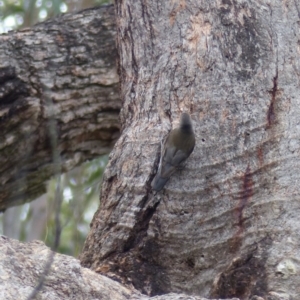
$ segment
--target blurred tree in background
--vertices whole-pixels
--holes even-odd
[[[0,0],[0,33],[4,33],[10,30],[14,29],[18,29],[22,28],[29,27],[40,21],[50,18],[62,13],[79,11],[80,10],[98,5],[106,4],[114,2],[111,0],[40,0]]]
[[[66,174],[61,175],[60,181],[61,187],[62,206],[60,213],[60,220],[62,229],[60,241],[59,252],[75,256],[79,254],[89,229],[89,225],[95,212],[99,205],[99,198],[102,175],[107,162],[107,156],[103,156],[98,159],[88,162]],[[36,239],[42,240],[49,246],[53,245],[55,221],[54,214],[54,203],[55,193],[58,183],[55,178],[48,183],[47,194],[43,195],[36,200],[28,204],[18,207],[14,207],[6,210],[4,214],[0,216],[0,234],[23,241],[30,241]],[[19,29],[31,26],[38,22],[62,13],[69,12],[73,12],[98,5],[112,3],[112,0],[4,0],[0,0],[0,34],[10,30]]]
[[[62,207],[60,213],[60,220],[62,229],[60,243],[58,252],[76,256],[80,253],[89,229],[89,225],[95,212],[99,205],[99,198],[102,175],[108,160],[108,155],[89,162],[61,176]],[[20,207],[14,207],[6,210],[4,214],[0,218],[1,222],[0,233],[10,237],[24,241],[30,241],[36,239],[42,240],[49,246],[53,245],[55,223],[54,212],[54,201],[57,184],[57,179],[53,178],[48,184],[47,193],[29,204],[26,204]]]

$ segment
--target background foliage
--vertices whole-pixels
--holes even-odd
[[[111,0],[41,0],[0,0],[0,33],[4,33],[8,31],[13,29],[17,29],[31,26],[38,22],[55,16],[62,13],[79,11],[80,10],[98,5],[114,2]]]

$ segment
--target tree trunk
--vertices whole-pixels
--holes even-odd
[[[67,14],[18,32],[12,32],[0,36],[0,125],[1,129],[0,144],[0,210],[32,200],[45,191],[44,182],[56,173],[68,171],[83,162],[109,152],[118,138],[120,129],[118,117],[121,106],[115,61],[116,57],[114,8],[110,5],[101,8],[89,9],[76,14]]]
[[[209,297],[252,299],[296,299],[300,294],[299,255],[300,243],[299,202],[300,133],[299,118],[300,112],[299,9],[297,1],[262,0],[166,1],[116,1],[118,51],[120,56],[121,97],[124,103],[120,119],[124,130],[113,151],[105,173],[101,197],[101,206],[94,218],[81,258],[82,264],[100,273],[120,278],[123,282],[132,284],[143,293],[153,295],[176,291]],[[157,166],[161,141],[179,117],[182,110],[191,113],[196,134],[196,146],[184,170],[174,174],[162,193],[154,194],[150,185]]]
[[[28,225],[25,236],[25,240],[28,241],[39,240],[43,240],[44,238],[43,234],[47,225],[47,222],[49,217],[47,214],[47,205],[48,203],[47,194],[44,194],[34,201],[30,203],[30,208],[31,212],[30,219],[28,223]],[[4,217],[6,214],[5,212]]]
[[[21,227],[22,224],[21,219],[22,207],[11,207],[13,208],[8,209],[4,215],[3,216],[3,235],[16,239],[20,239]]]

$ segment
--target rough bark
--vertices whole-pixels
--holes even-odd
[[[69,256],[59,254],[55,254],[54,259],[49,275],[47,276],[42,289],[38,294],[36,299],[43,300],[67,300],[72,299],[81,300],[90,300],[94,299],[109,300],[126,300],[130,299],[135,300],[207,300],[200,297],[190,297],[186,295],[178,294],[172,294],[150,298],[131,288],[124,287],[119,283],[85,268],[81,267],[78,260]],[[0,298],[7,300],[26,300],[40,279],[41,275],[44,271],[44,267],[49,258],[50,253],[50,249],[41,242],[37,241],[23,244],[15,240],[0,236]]]
[[[300,113],[299,6],[298,1],[262,0],[216,0],[134,1],[116,1],[120,66],[121,97],[125,101],[120,118],[124,130],[111,155],[104,177],[100,208],[96,214],[81,257],[82,264],[100,273],[118,277],[126,283],[131,283],[142,292],[152,295],[173,291],[222,298],[237,296],[241,299],[294,299],[300,295],[299,251],[300,247],[299,197],[300,137],[299,117]],[[162,194],[153,194],[150,185],[158,162],[160,142],[180,115],[180,111],[188,111],[192,114],[196,135],[196,147],[184,170],[173,175]]]
[[[112,5],[98,8],[90,9],[74,14],[67,14],[37,25],[32,28],[6,34],[0,36],[0,125],[1,129],[0,140],[0,210],[32,200],[45,191],[44,183],[55,173],[67,171],[87,160],[98,157],[110,151],[118,137],[120,128],[118,117],[121,106],[116,68],[115,27],[114,10]]]

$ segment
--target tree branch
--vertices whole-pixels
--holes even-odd
[[[112,5],[82,11],[75,14],[66,14],[23,30],[6,34],[0,36],[0,125],[1,129],[0,142],[0,209],[21,204],[32,200],[45,191],[44,182],[59,171],[66,172],[85,161],[97,157],[110,151],[119,135],[120,127],[118,117],[121,106],[116,68],[115,28],[114,9]],[[58,154],[61,162],[58,167],[54,165],[51,147],[51,130],[56,130]],[[55,119],[55,128],[50,124]]]
[[[178,299],[185,300],[191,299],[198,300],[205,300],[204,298],[196,296],[191,297],[187,295],[173,293],[152,298],[141,294],[131,287],[126,287],[117,282],[81,266],[78,260],[69,256],[56,253],[49,274],[46,278],[42,291],[38,294],[40,299],[55,300],[62,299],[66,300],[71,299],[104,299],[125,300],[129,299],[136,300],[174,300]],[[0,236],[0,250],[1,256],[0,263],[1,277],[0,275],[1,295],[2,299],[25,299],[30,294],[43,271],[51,250],[39,241],[35,241],[28,243],[20,243],[19,241]]]

